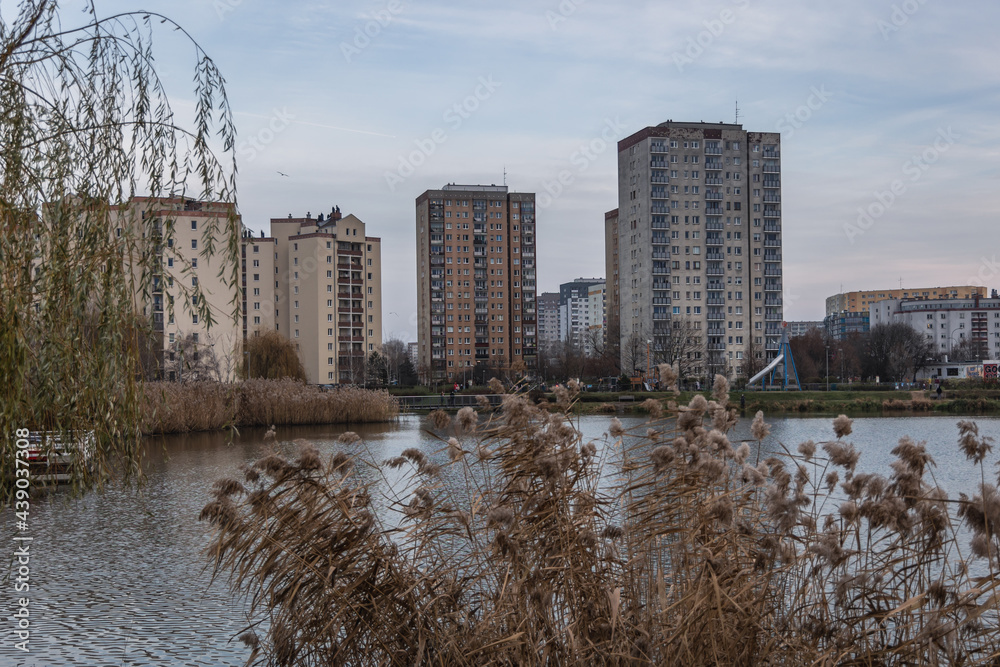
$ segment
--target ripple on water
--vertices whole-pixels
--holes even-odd
[[[231,601],[224,579],[212,583],[203,552],[210,536],[206,525],[196,521],[215,479],[236,476],[239,465],[254,460],[268,450],[262,443],[263,431],[245,430],[240,439],[228,445],[226,434],[195,434],[161,439],[150,448],[147,483],[139,493],[114,489],[73,502],[58,494],[33,500],[31,509],[32,659],[38,665],[111,665],[200,666],[242,665],[250,652],[235,638],[247,625],[243,604]],[[862,451],[861,468],[887,473],[891,450],[902,434],[928,441],[928,449],[937,462],[935,476],[952,497],[961,491],[972,492],[979,475],[972,476],[957,448],[957,417],[923,417],[919,418],[858,418],[850,438]],[[362,434],[371,453],[378,461],[398,454],[414,444],[430,452],[441,449],[441,442],[421,431],[422,417],[404,416],[395,424],[350,428]],[[832,418],[775,418],[767,449],[777,449],[779,441],[792,449],[804,440],[833,439]],[[279,430],[279,439],[286,442],[299,437],[317,441],[322,449],[330,449],[344,428],[315,427]],[[607,430],[609,418],[596,416],[579,420],[586,439],[598,438]],[[1000,434],[1000,419],[978,417],[983,434]],[[0,665],[22,657],[8,644],[0,645]],[[749,437],[749,420],[742,420],[732,435],[734,441]],[[640,425],[644,419],[622,419],[627,425]],[[1,525],[12,526],[12,518],[4,512]],[[991,471],[996,454],[986,463]]]

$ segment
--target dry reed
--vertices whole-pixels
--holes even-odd
[[[668,417],[629,432],[614,418],[603,446],[584,441],[569,416],[575,387],[556,397],[563,411],[554,415],[516,395],[505,395],[501,411],[485,420],[470,410],[449,424],[446,415],[435,415],[442,449],[431,456],[415,447],[384,463],[336,452],[326,460],[308,445],[294,462],[273,454],[245,469],[243,480],[222,480],[201,516],[216,527],[209,551],[216,573],[228,572],[234,590],[248,597],[254,624],[242,638],[253,650],[249,663],[269,665],[758,665],[992,665],[1000,648],[997,580],[1000,492],[986,481],[981,465],[992,444],[969,421],[961,424],[961,447],[983,476],[978,495],[951,500],[928,479],[933,462],[921,443],[901,438],[888,476],[860,472],[848,417],[837,417],[835,441],[802,444],[797,452],[753,461],[748,443],[732,444],[727,435],[737,419],[721,379],[710,402],[700,395]],[[371,498],[388,467],[403,472],[402,486],[394,485],[396,514],[379,510]],[[959,525],[972,532],[971,555],[960,550]],[[761,439],[769,429],[759,414],[752,430]]]
[[[291,379],[274,380],[250,379],[231,385],[212,382],[168,383],[146,384],[142,431],[147,434],[215,430],[229,427],[355,423],[388,421],[398,416],[398,401],[386,392],[347,388],[326,392]]]

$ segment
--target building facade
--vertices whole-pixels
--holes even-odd
[[[745,355],[764,362],[778,353],[783,315],[780,134],[746,131],[738,124],[667,122],[638,131],[618,143],[617,253],[610,243],[606,253],[617,258],[620,341],[622,372],[634,374],[659,362],[685,358],[688,375],[699,376],[721,373],[732,377],[741,374]]]
[[[591,326],[597,322],[603,332],[604,290],[605,282],[600,278],[579,278],[573,281],[560,285],[558,318],[559,322],[559,340],[586,355],[590,356],[601,343],[591,338]],[[591,298],[594,287],[595,297]]]
[[[381,298],[381,238],[367,235],[365,223],[352,214],[343,218],[336,207],[328,217],[307,215],[303,218],[271,218],[270,223],[271,236],[266,238],[244,237],[243,285],[245,292],[245,331],[248,336],[273,327],[296,346],[310,384],[364,384],[366,359],[373,352],[381,350],[382,334]]]
[[[610,346],[615,350],[619,350],[620,328],[619,324],[620,308],[619,279],[619,255],[618,208],[605,213],[606,282],[605,325],[606,344]]]
[[[994,291],[993,296],[955,299],[887,299],[879,301],[869,306],[871,326],[893,323],[904,323],[925,336],[932,343],[937,354],[956,361],[1000,359],[1000,299]]]
[[[849,312],[847,311],[829,315],[824,319],[824,326],[827,336],[832,339],[840,341],[845,339],[852,334],[858,334],[867,332],[870,328],[870,314],[867,310],[860,312]]]
[[[788,336],[791,338],[805,335],[812,330],[824,330],[824,321],[787,321],[788,329]]]
[[[858,291],[836,294],[826,299],[826,316],[834,315],[845,312],[867,312],[870,305],[874,304],[886,299],[952,299],[956,298],[967,299],[975,296],[986,297],[986,290],[985,286],[950,286],[948,287],[908,288]]]
[[[554,345],[558,343],[560,339],[559,308],[560,294],[556,292],[541,293],[537,298],[538,308],[538,341],[539,349],[547,352],[552,350]]]
[[[239,270],[226,264],[225,247],[230,232],[242,235],[242,223],[232,204],[221,202],[205,202],[184,198],[133,197],[126,205],[111,207],[116,238],[123,239],[129,226],[133,238],[143,240],[136,249],[154,255],[155,270],[148,285],[142,286],[140,263],[130,261],[136,288],[136,308],[151,319],[158,376],[168,380],[206,379],[228,381],[235,379],[239,370],[242,336]]]
[[[511,193],[506,186],[463,185],[449,184],[438,190],[427,190],[416,199],[419,374],[425,382],[471,380],[474,369],[495,374],[531,374],[536,367],[537,343],[535,212],[535,193]]]

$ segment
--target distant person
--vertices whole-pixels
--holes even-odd
[[[746,405],[746,401],[745,396],[742,392],[740,398],[740,407],[741,411],[745,409]]]
[[[940,399],[942,395],[942,385],[938,384],[936,392],[938,400],[939,399]]]

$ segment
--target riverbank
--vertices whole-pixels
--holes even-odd
[[[399,402],[386,392],[352,388],[323,391],[314,385],[307,385],[291,379],[275,380],[254,379],[232,384],[209,382],[169,383],[150,383],[145,386],[145,401],[142,423],[142,433],[150,435],[219,430],[234,427],[369,423],[392,421],[399,415]]]
[[[1000,392],[971,391],[946,391],[940,400],[927,391],[844,391],[822,392],[732,392],[730,400],[732,405],[739,406],[741,394],[745,399],[745,411],[750,412],[762,411],[766,414],[787,414],[792,413],[870,415],[886,412],[896,415],[903,413],[927,414],[932,413],[955,415],[1000,415]],[[682,392],[679,397],[669,392],[637,392],[605,393],[591,392],[578,395],[575,412],[579,414],[640,414],[648,411],[641,404],[650,397],[665,403],[676,400],[679,404],[687,404],[696,392]],[[554,395],[548,394],[545,398],[554,402]],[[709,392],[699,392],[709,398]]]

